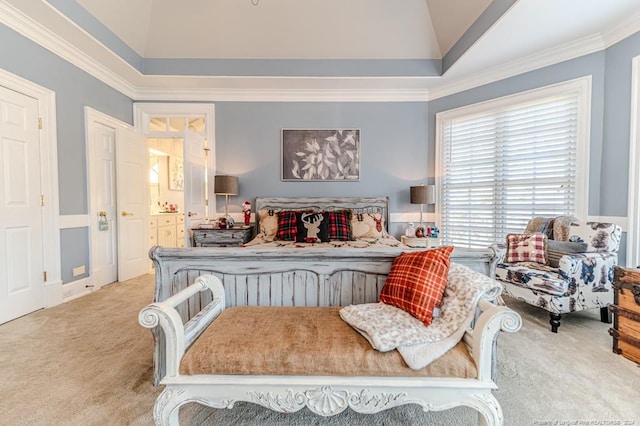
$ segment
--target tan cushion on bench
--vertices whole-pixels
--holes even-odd
[[[184,356],[180,368],[180,374],[306,375],[385,376],[477,377],[477,369],[463,342],[423,369],[416,371],[409,368],[396,350],[383,353],[373,349],[367,340],[339,317],[339,307],[234,307],[226,310],[206,329]]]

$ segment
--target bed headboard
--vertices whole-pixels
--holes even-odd
[[[389,201],[389,197],[256,197],[255,210],[255,215],[256,235],[260,229],[258,210],[333,210],[350,209],[355,213],[381,213],[385,219],[385,223],[388,231],[389,217],[389,211],[388,207]]]

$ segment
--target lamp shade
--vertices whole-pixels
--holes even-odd
[[[435,204],[435,187],[432,185],[421,185],[419,186],[410,186],[410,204]]]
[[[234,176],[222,175],[216,175],[214,178],[214,194],[231,195],[237,195],[238,191],[238,177]]]

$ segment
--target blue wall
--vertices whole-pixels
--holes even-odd
[[[132,124],[132,101],[127,97],[31,41],[3,25],[0,25],[0,68],[54,91],[56,99],[57,137],[58,150],[59,210],[61,215],[74,215],[87,214],[87,192],[84,111],[84,106],[89,106],[128,123]],[[89,267],[88,234],[87,228],[61,229],[61,266],[63,282],[66,283],[83,277],[72,277],[72,268],[81,265]]]
[[[389,195],[392,213],[417,212],[417,207],[409,204],[409,185],[433,182],[435,167],[435,113],[587,75],[592,75],[592,106],[589,205],[589,215],[626,216],[630,110],[631,58],[640,54],[640,32],[603,51],[428,102],[342,103],[216,102],[216,165],[219,172],[239,175],[240,193],[231,199],[231,212],[240,211],[241,201],[258,196],[310,196]],[[0,25],[0,67],[56,92],[58,138],[60,215],[87,214],[87,190],[84,131],[84,105],[132,124],[132,100],[4,26]],[[281,182],[280,177],[280,132],[281,128],[357,128],[361,130],[361,177],[359,182]],[[61,246],[63,281],[71,282],[71,268],[89,262],[87,228],[61,230]],[[396,235],[401,229],[391,228]]]
[[[224,102],[216,104],[216,164],[218,172],[231,174],[239,176],[240,187],[238,196],[230,198],[230,211],[240,211],[242,201],[257,196],[374,196],[389,195],[392,212],[416,211],[416,207],[409,204],[409,188],[411,184],[422,183],[427,175],[427,104],[422,102],[416,103],[246,103]],[[361,159],[360,182],[283,182],[280,178],[280,134],[282,128],[356,128],[361,130]]]

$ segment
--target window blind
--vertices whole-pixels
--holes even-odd
[[[576,205],[578,96],[574,95],[547,98],[477,114],[443,121],[442,147],[440,162],[442,171],[440,193],[442,232],[445,243],[467,247],[486,247],[492,243],[503,241],[507,233],[523,231],[528,220],[535,216],[555,216],[575,213]]]

